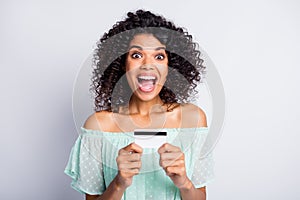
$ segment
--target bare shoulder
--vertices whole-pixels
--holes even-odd
[[[100,112],[96,112],[89,116],[85,122],[83,127],[87,129],[96,130],[105,130],[108,125],[109,127],[112,121],[111,118],[111,112],[106,111],[102,111]]]
[[[191,103],[184,103],[186,104],[181,104],[182,114],[183,115],[188,116],[189,119],[197,119],[197,127],[207,127],[207,123],[206,116],[205,112],[199,107]]]

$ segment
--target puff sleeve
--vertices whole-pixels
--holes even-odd
[[[77,139],[71,151],[68,163],[64,171],[65,173],[73,179],[71,185],[73,188],[81,193],[85,193],[93,195],[102,194],[105,190],[105,185],[103,173],[103,169],[101,156],[102,142],[102,137],[95,137],[91,134],[86,133],[84,129],[82,129],[83,133]]]

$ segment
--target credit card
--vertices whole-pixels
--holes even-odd
[[[139,145],[143,148],[153,148],[157,149],[162,145],[165,143],[166,143],[167,133],[165,130],[145,129],[137,129],[135,130],[134,131],[135,143]]]

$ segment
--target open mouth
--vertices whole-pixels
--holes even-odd
[[[139,75],[137,78],[139,89],[144,92],[150,92],[154,90],[156,82],[157,82],[157,77],[154,75]]]

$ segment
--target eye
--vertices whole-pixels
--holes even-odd
[[[155,56],[155,59],[162,60],[166,57],[162,54],[159,54]]]
[[[137,59],[142,58],[142,54],[138,53],[139,52],[135,52],[131,54],[131,56],[133,59]]]

